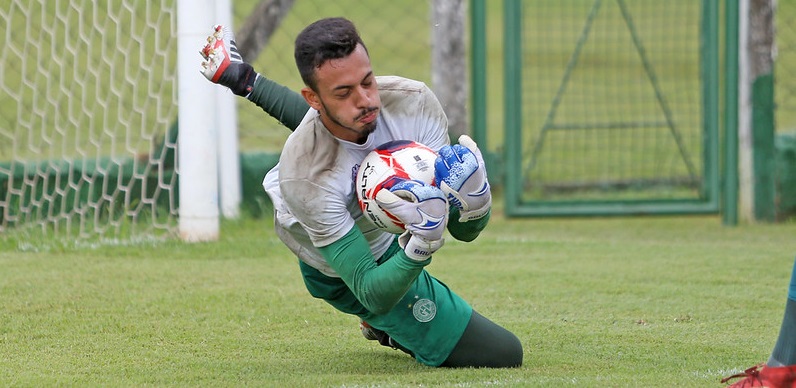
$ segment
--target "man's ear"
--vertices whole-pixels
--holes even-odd
[[[320,111],[322,105],[319,97],[317,93],[310,88],[306,87],[301,89],[301,93],[307,103],[313,108]]]

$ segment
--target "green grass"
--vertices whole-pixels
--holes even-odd
[[[356,319],[339,313],[306,294],[292,254],[276,239],[269,220],[226,221],[220,242],[188,245],[175,241],[126,241],[72,242],[53,240],[26,229],[0,234],[0,383],[15,386],[165,386],[485,386],[718,386],[719,378],[766,359],[777,335],[796,246],[796,223],[723,227],[718,217],[535,219],[504,219],[497,210],[492,224],[475,244],[448,242],[428,269],[472,303],[479,311],[518,334],[526,348],[525,366],[512,370],[453,370],[426,368],[398,352],[364,341],[356,329]],[[33,17],[33,33],[11,36],[6,87],[22,95],[22,101],[43,110],[31,118],[24,115],[28,128],[37,128],[24,152],[48,155],[90,143],[103,150],[110,135],[123,136],[117,118],[148,131],[165,131],[176,112],[150,103],[145,88],[127,79],[128,71],[109,72],[105,67],[122,68],[123,56],[98,61],[130,31],[115,29],[104,7],[62,20]],[[345,0],[314,10],[309,2],[297,2],[293,14],[255,64],[268,75],[295,88],[300,87],[292,62],[292,36],[306,21],[342,13],[356,21],[370,47],[376,71],[429,80],[427,3],[408,7],[401,2]],[[39,62],[10,60],[21,54],[47,53],[55,47],[45,37],[79,33],[84,30],[65,28],[78,24],[102,26],[104,32],[77,38],[43,66],[75,62],[64,78],[80,81],[66,86],[67,94],[44,97],[43,88],[25,87],[20,81],[39,67]],[[488,136],[493,149],[503,143],[502,19],[500,2],[489,2]],[[241,102],[241,143],[245,149],[279,149],[288,132],[276,124],[265,124],[263,111]],[[538,77],[550,81],[536,86],[548,96],[531,120],[542,120],[561,77]],[[148,47],[166,38],[152,28],[134,40]],[[108,8],[132,30],[132,14],[144,15],[118,6]],[[0,115],[13,125],[18,106],[0,103]],[[78,113],[82,100],[98,100],[90,120]],[[255,1],[236,2],[236,24],[240,23]],[[172,61],[167,48],[158,57],[152,72],[156,74]],[[156,82],[155,92],[172,99],[172,82]],[[587,65],[578,69],[581,80],[604,75]],[[37,75],[27,81],[39,86],[62,78]],[[21,12],[8,22],[15,28],[29,22]],[[570,52],[561,47],[547,59],[567,59]],[[50,133],[56,121],[68,122],[65,132]],[[582,15],[573,15],[575,33],[582,27]],[[142,19],[167,24],[171,19],[152,16]],[[680,67],[655,68],[662,77]],[[0,141],[0,154],[11,155],[7,143]],[[638,60],[625,51],[616,60]],[[90,62],[100,67],[93,73],[85,71]],[[568,117],[577,117],[577,109],[567,108]],[[586,148],[564,149],[576,155]],[[148,147],[129,146],[144,153]],[[35,38],[42,43],[24,45]],[[6,131],[6,139],[19,134]]]
[[[499,212],[477,242],[466,244],[449,240],[428,268],[485,315],[518,334],[525,347],[525,366],[513,370],[437,369],[422,366],[401,353],[361,339],[355,320],[310,297],[303,287],[294,258],[273,233],[270,220],[225,221],[219,242],[187,245],[176,241],[130,243],[106,241],[95,244],[54,241],[20,231],[0,237],[0,381],[11,386],[149,386],[485,386],[719,386],[718,379],[767,358],[778,332],[796,247],[796,223],[723,227],[718,217],[539,219],[504,219]]]

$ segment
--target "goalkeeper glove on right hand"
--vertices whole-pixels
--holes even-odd
[[[486,174],[486,169],[482,155],[475,142],[468,135],[462,135],[459,139],[459,144],[443,147],[438,151],[439,155],[435,162],[435,180],[443,192],[447,194],[449,202],[461,210],[459,221],[464,222],[479,219],[485,216],[491,208],[491,193]]]
[[[232,31],[227,27],[216,25],[213,33],[207,39],[208,43],[199,51],[204,60],[201,65],[201,72],[209,81],[228,87],[234,94],[246,97],[251,93],[257,75],[252,66],[244,62],[238,51]]]
[[[437,187],[414,180],[404,180],[392,186],[389,190],[380,190],[375,198],[378,205],[388,212],[395,216],[404,224],[407,231],[399,237],[399,243],[409,258],[418,261],[425,261],[444,244],[443,234],[447,225],[448,205],[444,193]]]

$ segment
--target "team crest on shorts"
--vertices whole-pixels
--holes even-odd
[[[413,310],[413,314],[416,320],[423,323],[431,321],[435,317],[437,310],[436,304],[432,301],[428,299],[423,298],[418,300],[414,303]]]

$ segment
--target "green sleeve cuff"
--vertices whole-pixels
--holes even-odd
[[[309,109],[309,105],[300,94],[295,92],[288,88],[269,79],[262,75],[260,75],[255,79],[254,88],[247,98],[292,131],[296,129]]]
[[[449,219],[447,228],[450,234],[457,240],[467,242],[473,241],[477,238],[481,231],[485,229],[491,216],[491,208],[486,215],[478,219],[465,222],[459,222],[460,213],[459,209],[452,206],[449,215]]]

